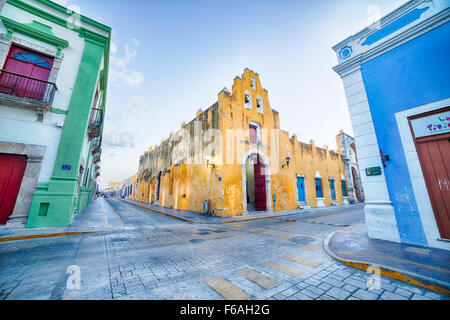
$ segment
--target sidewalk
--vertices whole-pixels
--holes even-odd
[[[432,248],[427,248],[381,240],[369,239],[364,223],[351,228],[342,229],[330,234],[324,241],[324,249],[333,258],[343,263],[353,267],[365,270],[369,267],[379,267],[381,275],[405,282],[437,292],[445,295],[450,296],[450,251]]]
[[[72,226],[66,227],[44,228],[12,228],[4,226],[0,228],[0,243],[5,242],[38,238],[77,235],[117,230],[123,226],[123,223],[120,217],[108,203],[102,197],[95,200],[73,219]]]
[[[115,198],[118,200],[138,206],[145,209],[187,222],[193,223],[212,224],[216,224],[240,222],[258,220],[282,217],[292,215],[314,213],[339,209],[351,206],[352,205],[339,205],[320,208],[300,209],[287,211],[271,212],[260,212],[250,213],[246,215],[240,216],[223,217],[207,215],[208,214],[189,211],[180,210],[167,208],[133,200]]]

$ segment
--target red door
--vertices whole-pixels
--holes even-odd
[[[9,94],[36,99],[42,99],[47,85],[46,81],[48,80],[53,63],[53,59],[44,55],[15,46],[11,46],[11,48],[3,68],[3,70],[8,71],[8,73],[4,72],[0,79],[0,90]]]
[[[438,136],[432,138],[424,139],[424,141],[416,140],[416,145],[420,162],[431,202],[438,227],[441,237],[446,239],[450,239],[450,134]]]
[[[0,154],[0,224],[5,224],[9,217],[13,213],[14,208],[21,184],[25,170],[27,157],[26,156],[5,154]]]
[[[264,163],[263,165],[260,161],[259,155],[257,158],[257,162],[254,166],[255,193],[255,207],[256,211],[266,211],[266,187],[265,168]]]

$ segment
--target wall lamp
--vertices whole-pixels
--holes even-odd
[[[282,165],[282,168],[286,167],[285,166],[289,167],[290,161],[291,159],[289,155],[286,157],[286,164]]]

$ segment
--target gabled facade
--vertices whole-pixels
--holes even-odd
[[[244,215],[254,211],[270,211],[292,210],[300,207],[311,206],[316,207],[347,202],[348,198],[342,195],[345,178],[344,162],[340,153],[317,147],[313,141],[306,143],[299,142],[295,135],[290,137],[288,132],[280,130],[279,113],[271,108],[267,91],[262,86],[259,75],[246,68],[241,76],[234,79],[231,92],[224,88],[218,95],[218,101],[205,111],[199,110],[194,120],[181,126],[180,130],[172,134],[158,146],[149,149],[140,159],[136,185],[132,189],[132,198],[136,200],[176,209],[210,213],[219,216]]]
[[[31,227],[58,227],[70,225],[74,216],[90,203],[96,191],[96,179],[100,173],[101,140],[106,99],[111,28],[68,10],[64,7],[47,0],[8,0],[0,10],[0,162],[6,170],[2,170],[2,188],[8,191],[8,200],[1,199],[0,223]]]

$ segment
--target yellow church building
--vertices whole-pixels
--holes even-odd
[[[290,137],[288,132],[280,130],[279,113],[271,108],[267,90],[263,89],[259,75],[251,70],[245,69],[242,75],[234,79],[231,92],[225,88],[219,92],[217,102],[204,111],[200,110],[191,122],[182,124],[179,130],[140,157],[138,176],[130,198],[138,201],[150,203],[169,208],[199,212],[206,212],[218,216],[245,215],[255,211],[264,211],[273,212],[308,207],[317,207],[348,203],[348,198],[343,157],[340,151],[330,151],[327,147],[319,148],[313,142],[305,143],[298,141],[295,135]]]

